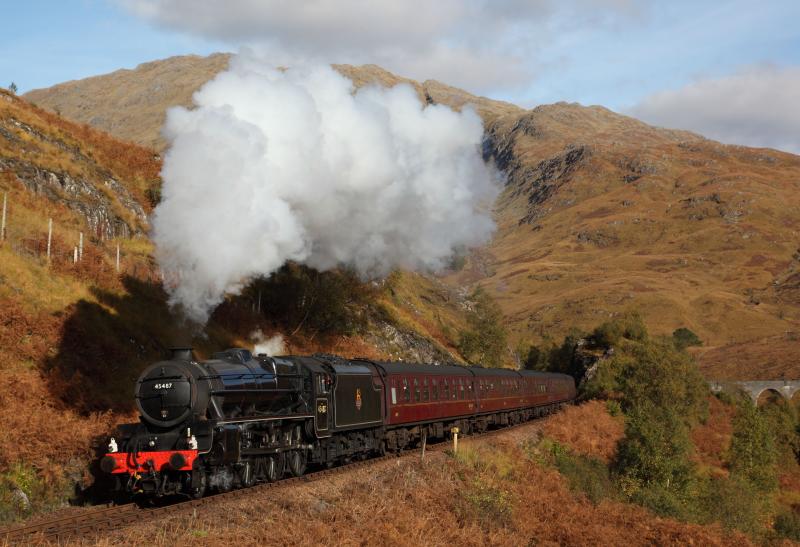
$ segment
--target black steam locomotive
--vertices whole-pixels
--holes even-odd
[[[309,465],[328,466],[412,447],[424,436],[430,439],[444,438],[457,427],[462,434],[484,431],[492,426],[514,424],[551,412],[575,398],[575,384],[569,375],[448,365],[423,365],[377,362],[364,359],[347,360],[329,355],[272,357],[252,354],[247,349],[231,349],[214,354],[211,360],[197,362],[188,348],[174,349],[171,359],[150,365],[141,375],[134,390],[141,422],[121,426],[100,462],[101,470],[116,478],[116,487],[131,494],[152,497],[180,494],[198,498],[209,492],[249,486],[258,481],[275,481],[287,474],[300,477]]]

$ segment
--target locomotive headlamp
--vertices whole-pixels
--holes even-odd
[[[164,419],[166,419],[168,415],[168,411],[166,409],[162,409],[160,413],[161,417]]]

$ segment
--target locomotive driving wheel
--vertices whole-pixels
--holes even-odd
[[[287,464],[289,471],[293,476],[298,477],[303,475],[305,471],[307,462],[306,451],[302,449],[298,450],[293,450],[288,453]]]
[[[267,456],[264,463],[264,473],[265,477],[268,482],[275,482],[280,479],[283,473],[284,463],[284,459],[282,454],[276,454],[271,456]]]

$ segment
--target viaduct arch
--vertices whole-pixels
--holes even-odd
[[[787,401],[791,401],[795,395],[800,389],[800,380],[762,380],[758,381],[709,381],[712,392],[717,393],[723,391],[733,391],[738,389],[743,391],[749,395],[754,404],[757,404],[761,396],[766,393],[771,393],[776,394],[782,397]]]

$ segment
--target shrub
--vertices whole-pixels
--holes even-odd
[[[691,346],[701,346],[703,342],[694,332],[687,328],[682,327],[673,331],[672,336],[674,343],[677,348],[682,350]]]
[[[687,425],[703,418],[707,413],[707,398],[709,390],[694,361],[689,355],[678,351],[670,345],[653,341],[649,341],[632,349],[630,356],[621,363],[616,381],[619,390],[623,395],[622,404],[623,410],[627,413],[635,408],[645,408],[666,409],[679,416]]]
[[[565,451],[554,452],[554,463],[559,472],[566,477],[572,490],[584,493],[590,501],[596,504],[605,499],[614,499],[618,497],[618,492],[606,465],[598,459],[579,455],[574,455]]]
[[[592,338],[595,345],[607,348],[616,347],[624,339],[641,342],[647,341],[648,335],[647,330],[642,318],[639,314],[635,313],[629,313],[602,324],[593,331]]]
[[[614,467],[618,474],[627,478],[636,486],[680,494],[685,493],[692,479],[693,467],[688,458],[691,451],[691,444],[688,425],[674,409],[657,407],[650,405],[635,406],[628,414],[625,430],[625,436],[619,444],[617,457],[614,463]]]
[[[502,322],[502,313],[497,303],[479,286],[473,293],[472,298],[475,303],[474,309],[468,315],[468,330],[461,333],[458,348],[461,353],[470,363],[481,364],[491,367],[500,367],[507,348],[507,335]]]
[[[463,489],[463,495],[470,507],[474,517],[483,524],[489,526],[502,526],[508,524],[511,518],[513,510],[513,500],[510,492],[490,484],[480,478],[476,478]]]
[[[62,479],[54,482],[49,482],[43,479],[35,469],[27,465],[19,463],[13,466],[5,473],[0,476],[0,522],[8,522],[26,518],[36,513],[54,508],[62,503],[68,489],[67,481]]]
[[[751,483],[757,491],[763,494],[769,493],[777,488],[776,469],[776,442],[774,433],[770,429],[770,424],[764,413],[751,404],[745,402],[739,405],[738,411],[733,423],[733,432],[730,448],[730,464],[731,476],[743,481]]]
[[[620,404],[615,400],[606,400],[606,408],[609,414],[613,417],[619,416],[622,412]]]
[[[780,536],[795,541],[800,541],[800,515],[793,511],[779,514],[775,519],[774,526],[774,531]]]
[[[366,327],[367,309],[371,302],[374,290],[371,285],[361,282],[353,271],[341,270],[321,272],[305,266],[290,263],[285,265],[269,278],[252,283],[245,296],[256,302],[260,296],[262,314],[291,332],[303,329],[324,334],[352,334]]]
[[[798,435],[798,422],[796,408],[781,398],[774,404],[767,404],[759,408],[762,418],[766,421],[767,429],[773,433],[776,452],[776,462],[782,466],[793,465],[800,453],[800,439]]]
[[[769,497],[764,497],[750,482],[734,476],[729,478],[710,479],[704,482],[704,491],[701,496],[698,514],[704,521],[714,521],[719,522],[728,529],[735,529],[752,534],[757,534],[763,531],[763,524],[767,519],[771,506]]]

